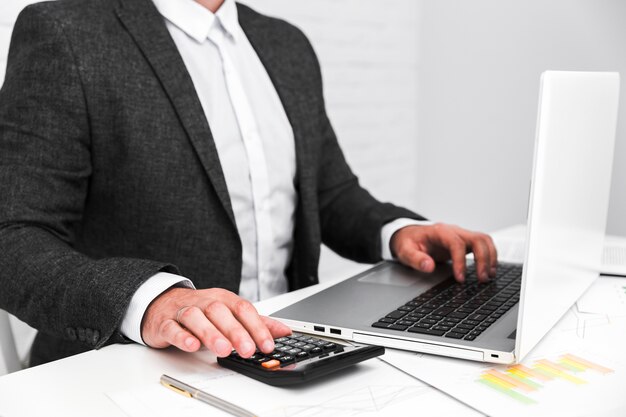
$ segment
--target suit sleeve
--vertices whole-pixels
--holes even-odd
[[[70,340],[76,340],[76,328],[92,329],[82,342],[97,348],[112,342],[125,340],[117,328],[135,291],[147,278],[161,271],[177,273],[175,266],[148,260],[121,258],[93,259],[73,249],[76,233],[80,226],[91,174],[89,117],[78,66],[61,24],[48,15],[44,6],[37,5],[26,8],[20,15],[13,32],[5,82],[0,94],[0,286],[0,306],[43,332]]]
[[[385,224],[400,218],[426,220],[422,216],[407,209],[379,201],[360,185],[358,179],[348,166],[326,112],[323,96],[322,79],[319,64],[315,58],[320,87],[318,93],[320,98],[319,121],[322,141],[318,170],[318,195],[322,241],[335,252],[354,261],[372,263],[382,260],[381,231]]]

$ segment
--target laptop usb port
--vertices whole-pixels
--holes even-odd
[[[339,329],[330,328],[330,333],[334,334],[341,335],[341,330]]]
[[[317,331],[321,332],[325,332],[325,327],[321,326],[314,326],[314,330]]]

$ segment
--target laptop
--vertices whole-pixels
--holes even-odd
[[[541,77],[533,169],[528,211],[526,248],[523,264],[500,263],[496,278],[487,283],[477,283],[473,266],[469,263],[466,283],[460,285],[453,280],[450,264],[440,264],[432,274],[421,273],[393,262],[383,262],[360,274],[332,286],[271,315],[295,330],[362,343],[479,361],[510,364],[521,361],[593,282],[598,277],[601,266],[608,207],[617,117],[620,78],[618,73],[546,71]]]

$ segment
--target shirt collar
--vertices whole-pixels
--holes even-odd
[[[237,40],[240,28],[238,21],[238,15],[235,0],[224,0],[224,2],[215,14],[193,0],[153,0],[157,9],[162,16],[198,42],[204,42],[207,38],[211,29],[214,25],[219,23],[226,33],[231,36],[234,40]]]

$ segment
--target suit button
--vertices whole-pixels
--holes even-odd
[[[85,329],[85,342],[90,343],[91,343],[93,336],[93,330],[89,328]]]
[[[66,329],[66,333],[65,331],[67,338],[71,341],[76,341],[77,337],[76,332],[74,328],[69,327],[67,328]]]
[[[81,327],[78,327],[77,330],[78,336],[78,340],[82,342],[86,341],[85,340],[85,329]]]
[[[94,330],[92,336],[90,340],[92,345],[94,345],[94,346],[98,343],[99,339],[99,332],[98,330]]]

